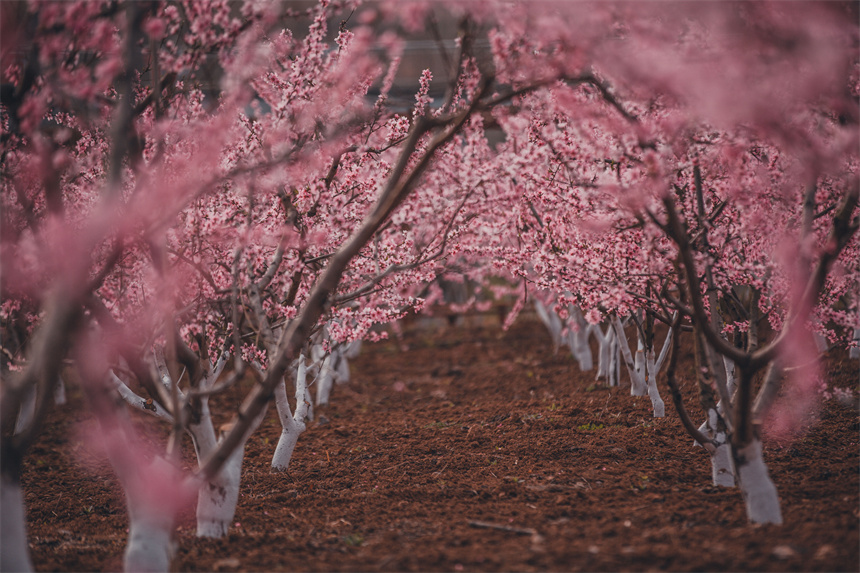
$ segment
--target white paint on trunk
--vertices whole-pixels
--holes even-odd
[[[344,347],[338,346],[332,350],[332,362],[334,374],[334,379],[337,384],[345,384],[349,382],[350,378],[350,371],[348,361],[343,348]]]
[[[646,371],[646,366],[644,346],[643,342],[637,333],[637,348],[634,357],[634,370],[637,376],[637,382],[636,393],[633,393],[633,389],[631,387],[631,395],[638,396],[642,396],[646,394],[647,390],[647,385],[645,382]]]
[[[636,396],[648,395],[651,400],[654,417],[665,417],[665,404],[659,394],[657,383],[657,376],[666,358],[673,334],[672,329],[669,329],[659,358],[655,358],[654,350],[645,350],[642,340],[638,338],[638,347],[635,360],[632,355],[620,320],[616,315],[612,322],[621,352],[631,380],[631,395]]]
[[[860,359],[860,327],[856,327],[853,331],[853,345],[850,349],[849,353],[849,357],[853,359]]]
[[[36,386],[34,385],[27,390],[21,403],[15,427],[14,433],[19,434],[20,433],[30,426],[31,423],[35,414],[37,391]]]
[[[731,447],[725,432],[720,430],[719,419],[725,420],[725,409],[722,399],[716,404],[716,410],[710,409],[706,419],[698,430],[715,441],[715,450],[710,453],[712,469],[712,480],[714,485],[725,487],[735,487],[736,483]],[[733,394],[735,387],[735,365],[733,361],[723,356],[722,361],[725,375],[726,387],[729,395]],[[697,441],[693,443],[700,446]]]
[[[616,315],[612,320],[612,326],[614,327],[620,350],[624,360],[631,382],[631,396],[641,396],[645,394],[646,388],[644,378],[636,367],[623,327],[619,318]]]
[[[593,358],[589,342],[590,326],[584,318],[579,307],[575,306],[571,306],[567,334],[567,343],[573,355],[578,362],[580,370],[584,372],[589,371],[593,369]]]
[[[271,465],[274,470],[281,471],[287,471],[299,436],[306,428],[305,420],[310,404],[307,388],[307,368],[304,356],[300,355],[295,384],[296,412],[291,414],[284,384],[278,385],[275,392],[275,401],[282,428],[282,432],[273,456]]]
[[[748,445],[733,452],[736,473],[741,491],[745,501],[748,519],[753,523],[762,524],[782,524],[783,522],[777,490],[771,479],[763,458],[761,442],[755,437]]]
[[[590,328],[598,343],[598,365],[597,369],[596,380],[605,380],[609,383],[610,375],[611,349],[611,334],[613,330],[610,324],[605,334],[598,325],[591,325]]]
[[[261,414],[252,424],[239,446],[230,454],[220,472],[209,481],[199,486],[196,515],[197,519],[197,537],[219,538],[226,535],[234,518],[239,495],[245,444],[250,435],[257,429],[265,414]],[[200,424],[188,426],[194,442],[199,465],[216,449],[220,441],[216,436],[207,397],[200,404],[201,413]],[[226,354],[203,384],[207,389],[215,384],[226,362]],[[221,439],[230,428],[229,424],[221,427]]]
[[[610,346],[611,347],[610,354],[610,373],[609,386],[620,386],[621,358],[621,350],[617,335],[613,334]]]
[[[175,507],[170,504],[163,505],[154,501],[151,494],[147,492],[147,486],[141,482],[141,474],[134,472],[127,460],[119,460],[109,453],[114,468],[123,485],[126,494],[129,522],[129,536],[124,555],[124,572],[161,572],[168,571],[176,549],[173,537]],[[152,465],[171,465],[165,459],[153,458]]]
[[[653,351],[646,351],[646,382],[648,394],[652,402],[653,414],[654,418],[660,418],[665,417],[665,404],[659,394],[657,383],[657,378],[658,368]]]
[[[284,428],[281,433],[271,463],[272,469],[278,471],[287,471],[300,434],[304,431],[304,428],[300,429],[296,428]]]
[[[356,358],[359,354],[362,346],[362,340],[359,339],[352,342],[347,345],[344,355],[347,359],[352,360]]]
[[[244,448],[244,443],[231,454],[220,472],[210,481],[201,485],[197,492],[197,537],[221,538],[226,534],[233,519],[238,499]],[[202,397],[199,404],[199,418],[196,424],[188,424],[187,431],[192,438],[199,465],[216,449],[218,441],[208,403],[208,397]],[[132,391],[126,384],[111,371],[109,377],[119,393],[128,404],[166,421],[172,422],[172,416],[157,403],[151,400],[145,400]],[[163,541],[157,525],[153,525],[149,519],[144,518],[137,528],[137,537],[142,540],[139,545],[145,548],[154,543]],[[201,381],[200,388],[204,390],[213,387],[226,365],[227,357],[226,352],[219,359],[207,377]],[[172,384],[163,362],[159,370],[163,383]],[[142,557],[133,557],[136,563]],[[144,551],[138,547],[133,551]]]
[[[317,391],[315,404],[318,406],[323,406],[328,404],[332,387],[334,383],[334,374],[331,365],[331,355],[327,355],[321,363],[319,374],[317,378]]]
[[[710,409],[707,414],[707,419],[699,429],[704,434],[714,440],[714,448],[710,453],[712,469],[712,481],[714,485],[725,487],[735,487],[734,465],[731,456],[731,447],[726,433],[720,430],[720,422],[721,416],[717,410]],[[701,446],[698,442],[694,444]]]
[[[713,485],[730,488],[736,487],[731,455],[731,447],[729,443],[723,443],[717,446],[711,455],[712,475]]]
[[[140,516],[132,517],[130,511],[130,521],[129,538],[124,555],[124,571],[128,573],[148,572],[159,573],[169,571],[171,561],[175,552],[175,544],[172,538],[172,519],[163,519],[158,516]]]
[[[198,498],[196,514],[197,522],[197,537],[221,538],[226,535],[235,513],[239,495],[241,472],[244,454],[244,443],[231,454],[221,470],[215,478],[201,486],[198,492]]]
[[[54,396],[54,403],[57,405],[66,405],[66,394],[64,381],[62,377],[63,376],[59,376],[55,387]]]
[[[549,331],[551,336],[554,347],[554,351],[557,352],[562,340],[561,334],[562,328],[562,324],[560,319],[556,313],[551,309],[546,307],[540,300],[535,299],[534,303],[538,315]]]
[[[34,570],[30,559],[26,528],[26,514],[22,490],[19,482],[3,473],[0,482],[0,505],[3,509],[0,513],[0,557],[0,571],[19,572],[28,572]]]
[[[728,393],[731,396],[734,392],[736,384],[735,381],[735,363],[730,359],[724,356],[723,361],[726,377],[726,385]]]

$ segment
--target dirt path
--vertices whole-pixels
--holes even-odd
[[[858,530],[858,415],[855,411],[828,401],[807,433],[787,444],[766,441],[765,456],[781,496],[786,526],[748,526],[739,492],[710,486],[708,456],[686,436],[673,410],[663,420],[652,419],[648,398],[631,398],[627,387],[610,390],[594,385],[592,373],[582,374],[566,350],[554,356],[545,331],[534,317],[524,316],[504,335],[495,325],[408,331],[402,341],[367,345],[353,364],[353,382],[334,388],[332,403],[301,437],[288,474],[271,474],[267,467],[280,431],[273,411],[249,444],[236,523],[227,539],[215,541],[194,538],[193,508],[184,513],[179,530],[176,568],[181,571],[297,570],[306,571],[503,571],[562,570],[859,571]],[[56,412],[26,463],[24,481],[34,562],[38,570],[119,570],[127,528],[123,496],[107,465],[86,447],[77,423],[88,418],[77,390],[71,386],[69,404]],[[838,351],[830,359],[831,374],[845,387],[856,388],[857,364]],[[681,378],[688,396],[693,390],[689,359]]]

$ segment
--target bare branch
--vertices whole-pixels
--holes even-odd
[[[687,236],[685,225],[681,221],[675,208],[674,202],[671,197],[665,196],[663,201],[668,217],[668,221],[665,230],[670,238],[676,243],[684,270],[688,294],[690,298],[693,318],[710,345],[740,366],[746,364],[749,360],[749,355],[745,352],[732,346],[715,331],[705,309],[701,294],[701,288],[692,252],[692,247]],[[711,309],[713,313],[716,309]]]
[[[676,377],[676,372],[678,359],[680,340],[680,332],[672,338],[671,351],[666,374],[667,383],[670,389],[674,405],[684,427],[687,431],[696,441],[704,446],[710,452],[715,450],[715,446],[714,441],[702,433],[692,421],[683,401],[683,396],[680,390]],[[678,331],[681,321],[680,316],[676,313],[674,317],[672,328]]]

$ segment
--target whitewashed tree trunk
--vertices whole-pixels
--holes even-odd
[[[852,346],[849,352],[849,357],[853,359],[860,359],[860,327],[856,327],[853,331],[853,340],[854,346]]]
[[[726,384],[728,395],[730,396],[734,393],[736,385],[735,378],[735,373],[736,367],[733,361],[727,357],[723,357],[723,364],[725,369],[726,377]]]
[[[650,400],[651,398],[654,418],[660,418],[665,417],[665,404],[660,395],[657,386],[657,376],[659,369],[653,350],[645,351],[646,361],[646,383]]]
[[[665,404],[659,394],[657,383],[657,376],[665,361],[673,334],[672,328],[669,329],[660,354],[657,359],[653,350],[645,350],[640,337],[636,360],[632,356],[620,319],[616,315],[612,322],[631,381],[631,395],[640,396],[647,393],[651,400],[654,417],[665,417]],[[641,366],[637,368],[637,360],[641,360]]]
[[[611,324],[607,329],[605,334],[598,325],[591,325],[590,328],[598,342],[598,365],[597,369],[596,380],[606,380],[609,384],[610,376],[611,351],[612,349],[611,338],[613,331]]]
[[[323,406],[329,404],[330,395],[334,382],[334,373],[331,364],[331,355],[327,355],[322,362],[317,380],[316,406]]]
[[[346,383],[350,380],[349,364],[342,347],[338,345],[334,345],[330,353],[325,354],[322,344],[312,346],[311,355],[315,363],[320,363],[317,379],[317,391],[315,405],[320,406],[329,404],[331,391],[334,385]]]
[[[562,324],[560,319],[553,309],[548,308],[539,300],[535,299],[534,303],[538,315],[549,331],[553,342],[555,352],[557,352],[561,344],[562,338],[561,334],[562,328]]]
[[[707,419],[698,430],[714,441],[714,449],[710,454],[712,470],[712,483],[717,486],[728,487],[735,487],[734,465],[731,454],[731,446],[728,440],[728,436],[721,423],[721,413],[711,408],[707,413]],[[695,445],[701,445],[697,441]]]
[[[231,454],[220,472],[210,481],[199,486],[197,493],[197,507],[196,512],[198,537],[220,538],[226,535],[233,520],[238,500],[245,442]],[[208,397],[203,396],[199,403],[199,417],[196,424],[189,424],[187,431],[192,438],[198,463],[201,464],[217,446],[218,442],[208,403]],[[173,417],[154,401],[146,401],[131,390],[116,376],[111,372],[111,380],[119,393],[128,404],[172,424]],[[200,384],[202,391],[213,387],[226,365],[227,355],[223,354],[210,373]],[[157,368],[164,384],[168,386],[172,383],[166,368],[162,366]],[[146,532],[152,529],[145,519],[142,531]],[[263,418],[259,418],[249,434],[257,428]]]
[[[197,523],[196,536],[218,538],[225,536],[233,517],[238,496],[239,480],[244,449],[241,447],[236,450],[241,453],[238,457],[238,473],[235,467],[237,463],[235,451],[217,477],[202,485],[198,488],[196,515]],[[199,423],[189,425],[187,432],[191,435],[199,465],[217,446],[217,439],[207,399],[201,401]]]
[[[567,334],[567,343],[573,355],[578,362],[581,371],[586,372],[593,369],[593,358],[589,342],[590,326],[584,318],[579,307],[575,306],[571,306]]]
[[[54,403],[59,406],[66,404],[66,393],[64,381],[61,375],[60,377],[59,375],[57,383],[54,390]]]
[[[761,442],[755,437],[749,444],[733,451],[735,471],[746,506],[748,518],[752,523],[763,524],[782,524],[783,522],[777,490],[770,477],[765,463],[763,459]]]
[[[221,538],[227,534],[235,513],[238,501],[245,443],[244,443],[231,454],[221,470],[216,477],[201,486],[198,493],[196,516],[197,520],[196,537]]]
[[[0,475],[0,529],[0,571],[21,572],[29,572],[34,569],[29,555],[26,526],[26,514],[22,489],[19,481],[14,475],[7,475],[7,471],[2,471]]]
[[[348,360],[343,346],[337,345],[332,351],[332,365],[334,373],[334,379],[337,384],[347,384],[351,378]]]
[[[130,524],[129,536],[124,555],[124,571],[128,573],[147,572],[168,572],[177,546],[173,538],[175,508],[158,503],[152,496],[143,494],[144,487],[139,483],[129,483],[132,479],[115,464],[114,465],[125,490]],[[169,464],[161,458],[155,458],[152,464]]]
[[[357,358],[360,353],[362,345],[362,340],[358,339],[348,344],[344,352],[345,357],[350,360]]]
[[[610,345],[610,373],[609,386],[620,386],[621,358],[621,350],[619,341],[617,335],[614,334],[614,330],[612,330],[612,339]]]
[[[647,389],[644,378],[640,369],[636,368],[635,362],[628,343],[623,327],[619,318],[616,315],[612,320],[612,326],[614,327],[618,341],[619,347],[629,374],[631,381],[631,396],[641,396],[645,394]]]
[[[296,410],[294,414],[290,412],[285,385],[279,385],[275,391],[275,401],[278,413],[282,426],[282,432],[275,450],[271,464],[272,468],[277,471],[287,471],[299,436],[306,428],[305,419],[310,403],[310,399],[307,389],[307,369],[304,356],[300,355],[296,378]]]
[[[706,419],[699,428],[701,432],[714,440],[715,450],[710,454],[712,470],[712,483],[717,486],[733,488],[736,484],[735,474],[731,448],[727,434],[723,426],[720,422],[725,416],[725,406],[723,400],[719,400],[716,406],[716,411],[710,410],[707,414]],[[735,377],[735,363],[730,359],[723,357],[722,364],[724,369],[726,386],[728,395],[733,394],[736,386]],[[715,375],[720,376],[721,372]]]
[[[104,435],[107,456],[125,492],[129,521],[129,536],[124,555],[124,572],[147,572],[168,571],[175,551],[173,536],[175,515],[179,508],[176,502],[182,495],[183,482],[179,476],[179,472],[165,459],[157,456],[150,462],[140,458],[128,445],[135,442],[129,434],[131,426],[127,412],[106,390],[111,387],[117,390],[126,402],[165,420],[172,418],[169,414],[157,408],[153,411],[143,399],[136,395],[110,370],[107,375],[109,383],[102,391],[91,385],[84,385],[99,414],[99,421]],[[165,483],[151,484],[150,477],[160,475],[163,482],[175,484],[176,491],[158,491]],[[174,499],[165,503],[161,496]]]
[[[716,486],[731,488],[735,487],[735,480],[732,461],[731,445],[727,442],[715,446],[715,451],[711,454],[712,478],[712,483]]]
[[[231,453],[221,470],[209,481],[198,488],[197,516],[197,537],[221,538],[227,534],[234,517],[238,501],[241,482],[241,472],[244,456],[245,446],[250,436],[260,425],[265,415],[265,408],[250,426],[239,446]],[[222,425],[220,438],[216,440],[215,433],[207,398],[202,398],[200,405],[200,424],[190,425],[188,431],[192,435],[199,464],[202,465],[226,433],[231,429],[231,425]],[[211,388],[216,382],[226,363],[226,353],[208,377],[200,385],[204,388]]]
[[[637,331],[637,348],[634,357],[634,369],[640,381],[644,381],[646,376],[646,365],[644,344]],[[639,382],[636,395],[631,392],[631,395],[640,396],[647,394],[647,383],[643,383]]]
[[[21,404],[15,426],[14,433],[18,434],[30,425],[35,414],[37,393],[37,386],[32,386],[27,392]],[[54,389],[54,403],[57,405],[62,405],[66,403],[65,386],[62,377],[58,376],[57,383]]]
[[[14,432],[18,434],[28,427],[29,427],[35,414],[36,401],[37,395],[37,387],[34,385],[27,390],[21,403]]]

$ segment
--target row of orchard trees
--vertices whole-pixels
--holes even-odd
[[[518,309],[535,290],[551,292],[557,309],[582,308],[592,326],[605,319],[622,335],[621,317],[634,316],[647,361],[643,380],[657,406],[655,321],[673,326],[666,378],[685,426],[724,469],[729,452],[753,522],[782,522],[777,498],[761,456],[759,428],[785,377],[789,414],[775,423],[787,430],[811,402],[817,374],[812,332],[835,340],[858,320],[858,38],[856,6],[849,4],[529,4],[482,2],[459,7],[450,4],[322,2],[307,13],[294,13],[278,3],[189,2],[3,3],[2,86],[2,570],[30,569],[20,477],[22,459],[39,432],[64,368],[73,368],[103,429],[105,449],[127,494],[130,523],[126,570],[166,570],[169,566],[173,517],[196,494],[199,535],[223,536],[235,508],[244,445],[274,399],[284,430],[272,466],[284,470],[311,405],[308,369],[330,370],[341,346],[374,334],[371,328],[421,306],[427,283],[453,267],[483,284],[491,274],[507,276],[520,291]],[[389,102],[403,47],[401,36],[418,30],[444,10],[460,23],[441,102],[430,98],[431,73],[414,78],[417,91],[411,109],[396,109]],[[709,416],[702,428],[688,418],[674,378],[678,339],[692,335],[697,347],[700,399]],[[126,414],[126,405],[147,411],[170,426],[163,456],[144,455]],[[215,428],[208,398],[249,375],[257,381],[224,427]],[[180,475],[176,456],[185,433],[192,437],[200,467],[191,475]],[[753,381],[759,372],[767,372],[757,397]]]

